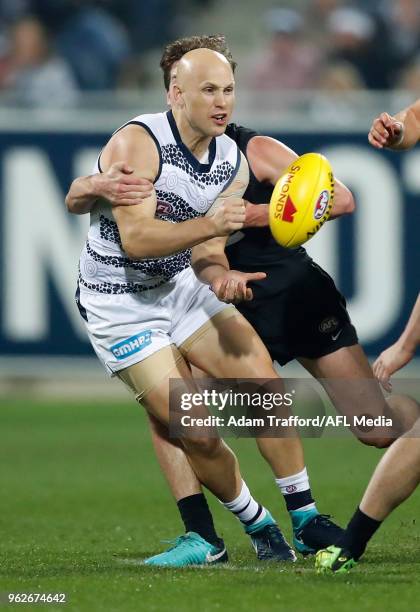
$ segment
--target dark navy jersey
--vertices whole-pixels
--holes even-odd
[[[231,267],[237,269],[251,265],[261,266],[263,264],[273,265],[281,261],[283,266],[286,260],[307,258],[306,251],[301,247],[293,249],[284,248],[277,243],[272,236],[268,226],[260,228],[246,228],[241,230],[242,238],[228,247],[226,251]],[[255,176],[250,165],[250,173],[249,184],[243,198],[254,204],[267,204],[270,200],[273,189],[272,184],[259,182]],[[247,156],[247,145],[252,138],[259,135],[256,131],[234,124],[229,124],[226,130],[226,135],[236,142],[239,149]]]
[[[238,233],[242,238],[227,248],[226,253],[232,269],[248,272],[260,271],[268,273],[266,279],[252,283],[254,299],[240,302],[236,307],[255,329],[267,348],[272,358],[282,365],[295,358],[304,357],[315,359],[334,352],[341,348],[355,345],[358,341],[356,332],[347,313],[345,299],[339,292],[330,276],[312,260],[303,248],[287,249],[278,245],[272,237],[269,228],[247,228]],[[255,204],[269,203],[273,187],[262,183],[257,180],[250,166],[250,182],[243,198]],[[225,133],[235,141],[238,147],[245,155],[249,140],[259,134],[249,129],[230,124]],[[329,324],[328,331],[324,328],[326,320]]]

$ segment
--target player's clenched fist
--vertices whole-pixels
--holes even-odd
[[[246,214],[245,205],[243,199],[239,198],[229,198],[221,203],[211,218],[215,228],[215,236],[223,236],[228,235],[233,232],[242,229],[245,222]]]
[[[247,283],[254,281],[262,280],[266,278],[266,274],[262,272],[250,273],[241,272],[233,270],[230,270],[217,278],[212,283],[211,288],[218,298],[220,300],[227,303],[238,303],[242,301],[248,301],[253,299],[253,294],[252,289],[247,286]]]
[[[383,112],[380,116],[374,119],[368,135],[368,139],[371,145],[379,149],[386,147],[391,147],[400,143],[403,136],[403,124],[394,117],[385,112]]]
[[[133,168],[126,163],[121,161],[111,165],[107,172],[96,174],[91,177],[94,192],[97,196],[105,199],[113,206],[123,206],[140,204],[145,199],[151,196],[153,189],[153,185],[149,180],[135,176]]]

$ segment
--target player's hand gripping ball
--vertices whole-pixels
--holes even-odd
[[[328,218],[332,208],[334,193],[334,179],[331,167],[327,159],[323,155],[316,153],[307,153],[292,162],[277,182],[272,194],[269,210],[269,224],[273,236],[280,245],[291,248],[296,247],[304,243],[317,233]]]

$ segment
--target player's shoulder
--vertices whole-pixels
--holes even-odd
[[[122,143],[129,146],[133,146],[136,148],[143,146],[151,141],[156,145],[156,149],[160,151],[159,137],[168,129],[167,124],[167,113],[161,112],[159,113],[145,114],[138,115],[128,120],[117,129],[113,133],[108,144],[114,145]]]
[[[155,134],[162,130],[162,127],[167,125],[167,114],[163,112],[158,113],[137,115],[127,121],[114,131],[113,136],[120,135],[135,134],[141,132],[148,135],[154,139],[155,139]]]
[[[132,124],[136,124],[150,126],[157,126],[163,123],[167,123],[167,112],[160,112],[158,113],[149,113],[141,114],[131,118],[126,122],[121,127]]]
[[[103,171],[116,161],[124,160],[134,167],[142,167],[151,169],[151,176],[156,176],[160,174],[161,164],[161,156],[159,143],[152,129],[143,119],[148,115],[140,115],[126,122],[114,132],[103,149],[98,160],[98,168]],[[148,117],[154,118],[153,114]]]

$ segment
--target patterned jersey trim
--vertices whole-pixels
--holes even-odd
[[[179,145],[170,143],[161,147],[162,157],[162,162],[179,168],[184,171],[196,181],[206,185],[215,185],[226,184],[231,177],[235,169],[228,161],[225,161],[216,167],[216,169],[208,173],[202,173],[195,171],[193,167],[184,154]]]
[[[162,277],[166,280],[169,280],[190,265],[191,257],[191,249],[190,249],[165,257],[153,259],[144,259],[137,261],[115,255],[101,255],[91,247],[88,240],[86,243],[86,251],[91,258],[96,262],[116,268],[126,268],[139,271],[152,277]]]
[[[106,240],[112,242],[116,244],[122,248],[121,240],[117,224],[113,221],[107,218],[101,214],[99,218],[100,230],[100,235],[101,239]]]

